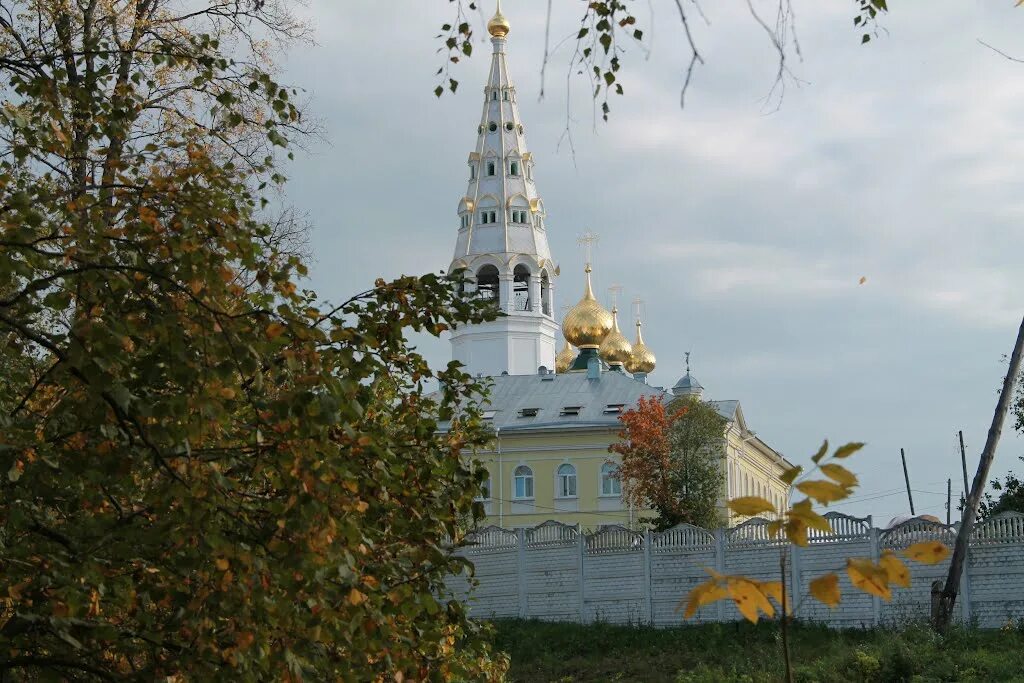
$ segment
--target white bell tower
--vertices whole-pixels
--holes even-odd
[[[458,236],[450,270],[466,269],[468,293],[495,299],[504,315],[493,321],[456,328],[451,335],[453,359],[461,362],[471,375],[536,374],[540,365],[554,372],[558,326],[553,316],[556,266],[552,260],[547,241],[544,206],[535,186],[533,156],[527,151],[523,127],[516,102],[516,91],[509,78],[505,52],[509,23],[501,13],[499,4],[496,14],[488,24],[493,50],[489,79],[484,91],[485,100],[475,149],[468,158],[469,187],[458,205],[459,225]]]

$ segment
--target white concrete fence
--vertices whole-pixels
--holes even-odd
[[[447,586],[453,595],[467,603],[473,616],[481,618],[536,618],[553,621],[677,625],[684,621],[677,607],[693,587],[709,578],[704,568],[764,580],[780,580],[780,542],[768,539],[767,520],[756,518],[734,528],[711,531],[683,524],[663,532],[635,532],[623,527],[606,527],[593,534],[581,533],[577,527],[550,521],[529,529],[510,530],[492,526],[477,531],[459,553],[475,564],[476,587],[464,576],[451,577]],[[845,559],[852,557],[878,558],[883,549],[899,550],[919,541],[940,540],[952,547],[957,529],[916,517],[886,531],[873,528],[870,518],[857,518],[833,512],[826,514],[835,533],[811,532],[809,546],[790,550],[786,572],[787,594],[799,596],[794,603],[797,618],[844,628],[896,623],[929,617],[932,582],[946,578],[949,560],[930,566],[910,562],[912,588],[894,588],[892,601],[886,602],[854,589],[846,576]],[[1024,618],[1024,514],[1005,513],[975,527],[956,606],[961,620],[992,629]],[[841,605],[833,610],[808,596],[809,581],[832,570],[840,575]],[[728,599],[700,609],[692,622],[732,621],[742,618]]]

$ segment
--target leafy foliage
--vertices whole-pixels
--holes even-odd
[[[495,679],[502,671],[459,603],[440,601],[443,576],[466,569],[451,553],[480,482],[458,455],[490,439],[470,399],[482,389],[455,365],[434,372],[404,339],[408,329],[437,335],[455,325],[488,319],[494,312],[457,296],[452,280],[434,275],[382,282],[334,307],[296,284],[306,271],[299,257],[282,248],[261,211],[265,184],[281,182],[273,157],[303,125],[293,94],[266,71],[256,31],[286,38],[297,30],[280,4],[210,0],[181,15],[178,3],[150,0],[121,3],[43,1],[22,4],[0,16],[1,69],[9,85],[0,109],[0,318],[0,613],[0,678],[22,680],[268,680]],[[440,436],[436,423],[459,409],[454,428]],[[431,380],[441,380],[441,392],[427,393]]]
[[[777,510],[772,502],[754,495],[728,501],[728,508],[741,515],[768,513],[775,518],[767,524],[768,534],[774,538],[785,538],[789,543],[799,546],[808,546],[808,531],[814,529],[826,533],[832,532],[828,519],[813,510],[813,503],[817,502],[825,505],[848,497],[858,483],[855,475],[833,460],[849,458],[864,446],[860,443],[849,443],[836,449],[827,463],[829,443],[825,441],[811,460],[816,467],[801,478],[803,471],[800,465],[792,468],[782,476],[796,490],[807,496],[784,510]],[[684,617],[691,618],[700,607],[724,599],[732,599],[745,618],[756,624],[761,613],[772,618],[776,608],[784,612],[790,612],[789,598],[785,595],[783,582],[760,582],[741,576],[730,576],[707,570],[711,578],[693,589],[680,605],[685,602]],[[891,600],[891,585],[910,587],[910,573],[904,562],[891,551],[884,551],[877,563],[868,558],[850,558],[846,560],[846,571],[853,587],[886,600]],[[841,603],[838,575],[831,572],[810,581],[810,596],[833,609]],[[933,564],[940,562],[949,554],[949,549],[940,542],[924,542],[910,545],[902,554],[915,562]],[[825,475],[827,479],[805,479],[816,471]],[[779,561],[784,581],[785,553]]]
[[[1003,481],[993,480],[990,484],[993,490],[998,492],[998,497],[994,498],[991,492],[985,492],[984,499],[980,501],[978,515],[982,521],[1004,512],[1019,512],[1024,513],[1024,483],[1011,472],[1006,475]],[[1024,457],[1019,458],[1024,462]]]
[[[641,398],[636,406],[620,416],[622,427],[618,441],[609,447],[609,451],[621,455],[618,477],[622,480],[623,498],[638,508],[652,508],[658,513],[654,521],[656,529],[663,530],[683,522],[712,529],[721,524],[721,515],[718,507],[724,485],[723,455],[726,420],[710,405],[695,399],[677,401],[668,407],[654,396]]]

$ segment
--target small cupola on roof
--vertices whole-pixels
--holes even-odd
[[[686,373],[676,384],[672,389],[672,393],[676,396],[692,396],[698,399],[702,397],[704,389],[694,376],[691,374],[689,361],[690,353],[686,352]]]

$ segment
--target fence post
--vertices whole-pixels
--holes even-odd
[[[517,535],[518,559],[517,573],[518,575],[518,590],[519,616],[522,620],[528,617],[528,606],[526,584],[526,540],[524,527],[516,530]]]
[[[879,530],[873,526],[870,528],[870,537],[871,559],[876,565],[880,558],[880,545]],[[881,602],[879,596],[872,596],[872,601],[874,624],[877,627],[881,622]]]
[[[653,603],[652,568],[652,557],[650,547],[652,535],[650,529],[645,529],[643,539],[644,587],[645,601],[648,619],[648,623],[654,625]]]
[[[586,539],[583,531],[580,525],[577,525],[578,535],[578,547],[577,572],[579,584],[578,591],[578,601],[579,623],[586,623],[585,616],[585,588],[584,565],[584,558],[586,550]]]
[[[726,546],[725,541],[725,529],[719,528],[714,531],[716,552],[715,563],[715,570],[721,574],[725,574],[725,566],[726,562],[725,551]],[[720,623],[725,621],[725,601],[720,599],[717,603],[717,619]]]

